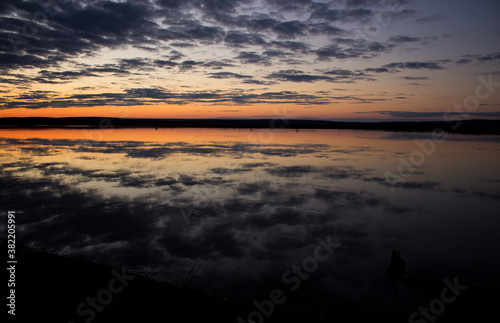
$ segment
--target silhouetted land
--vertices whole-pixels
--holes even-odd
[[[116,279],[113,287],[122,290],[114,294],[111,302],[103,306],[97,304],[100,310],[94,310],[95,319],[90,319],[89,310],[93,308],[90,304],[88,298],[96,298],[103,289],[109,290],[110,281],[115,277],[112,272],[112,268],[103,265],[74,258],[36,252],[17,250],[16,295],[16,317],[21,322],[33,322],[45,317],[51,322],[95,322],[162,322],[236,322],[236,317],[256,310],[249,306],[242,306],[226,301],[221,298],[186,288],[150,279],[134,273],[126,272],[125,276],[132,276],[132,279],[127,278],[126,287]],[[295,322],[277,314],[265,322]],[[81,303],[87,304],[79,310],[83,315],[78,315],[77,308]],[[116,268],[116,272],[123,277],[122,269]]]
[[[101,311],[94,311],[96,319],[90,320],[88,314],[78,316],[77,307],[83,303],[87,304],[82,310],[88,311],[91,307],[88,298],[96,298],[103,289],[109,289],[110,280],[114,278],[111,268],[103,265],[74,258],[58,256],[53,254],[34,252],[17,248],[16,293],[16,318],[21,322],[29,322],[36,321],[40,318],[50,318],[50,322],[118,322],[218,322],[237,322],[236,317],[245,316],[256,309],[250,304],[243,305],[225,301],[219,297],[158,281],[130,272],[124,273],[136,277],[132,279],[128,278],[126,286],[115,280],[113,288],[121,288],[120,292],[115,292],[110,303],[101,307]],[[440,316],[440,322],[484,322],[495,316],[500,290],[493,287],[469,286],[456,301],[447,305],[445,314]],[[410,314],[397,308],[389,309],[380,307],[375,304],[362,304],[360,308],[353,312],[325,308],[322,319],[302,320],[287,313],[277,312],[263,322],[311,323],[330,322],[406,322]],[[415,284],[418,288],[430,292],[421,305],[426,306],[435,298],[439,298],[444,286],[441,279],[409,278],[403,280],[408,284]],[[121,269],[116,268],[116,273],[124,274]],[[0,243],[1,250],[5,250],[5,244]]]
[[[345,129],[368,130],[400,131],[411,132],[432,132],[438,128],[450,133],[475,134],[500,134],[500,120],[486,120],[442,121],[416,121],[394,122],[342,122],[319,120],[277,119],[144,119],[122,118],[81,117],[71,118],[49,118],[33,117],[31,118],[0,118],[0,128],[61,128],[79,128],[83,127],[94,128],[182,128],[223,128],[288,129]]]

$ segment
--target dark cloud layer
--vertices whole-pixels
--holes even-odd
[[[265,92],[258,94],[253,94],[243,90],[227,91],[202,91],[180,92],[171,92],[165,89],[153,88],[146,88],[142,89],[130,89],[120,93],[78,94],[66,97],[53,97],[49,100],[33,99],[33,97],[20,96],[16,98],[16,102],[11,102],[4,104],[8,108],[21,108],[36,109],[50,107],[58,108],[71,107],[103,106],[104,105],[147,105],[160,103],[182,105],[192,102],[201,102],[213,104],[241,104],[264,103],[273,104],[281,103],[310,104],[312,105],[329,103],[329,99],[321,96],[302,94],[290,91],[270,92]]]
[[[263,46],[278,46],[291,50],[307,51],[308,46],[298,41],[285,40],[300,37],[306,37],[310,34],[341,35],[345,31],[329,22],[352,20],[361,20],[374,14],[374,10],[361,8],[375,4],[374,2],[352,3],[344,10],[325,10],[325,5],[311,1],[293,4],[270,1],[266,4],[291,11],[310,13],[310,20],[294,20],[278,19],[262,13],[238,14],[238,9],[249,5],[250,1],[200,0],[187,1],[125,2],[99,1],[54,1],[47,6],[31,0],[5,3],[2,11],[10,14],[2,19],[2,27],[0,47],[0,66],[5,69],[14,69],[22,67],[53,67],[76,55],[89,53],[103,47],[114,48],[130,45],[146,48],[160,41],[170,42],[175,46],[193,46],[198,42],[206,44],[223,42],[230,47]],[[193,15],[193,10],[201,11],[205,21]],[[377,50],[371,45],[360,44],[354,47],[373,47],[366,50]],[[352,54],[348,57],[360,57],[360,54]]]
[[[0,82],[23,94],[1,99],[2,109],[21,107],[25,108],[107,105],[113,100],[120,105],[158,102],[181,104],[192,102],[244,104],[274,102],[303,104],[309,98],[311,104],[326,103],[323,99],[310,94],[275,91],[256,95],[215,91],[183,92],[150,89],[142,96],[129,85],[153,73],[184,74],[196,73],[210,79],[224,79],[244,85],[268,86],[284,82],[319,82],[352,83],[376,80],[384,74],[410,70],[436,71],[445,69],[451,59],[431,61],[397,61],[381,66],[368,66],[361,71],[317,73],[306,68],[316,62],[329,61],[339,63],[349,60],[367,61],[393,52],[396,47],[422,46],[438,38],[431,36],[421,37],[404,33],[384,37],[370,37],[365,34],[382,14],[390,16],[392,21],[407,19],[421,23],[433,23],[444,18],[441,14],[419,16],[418,12],[404,7],[410,3],[402,0],[392,4],[376,0],[357,0],[326,3],[310,0],[285,1],[269,0],[257,3],[249,0],[155,0],[137,1],[83,0],[57,0],[46,2],[25,0],[2,2],[0,24]],[[123,81],[123,93],[86,94],[69,96],[52,93],[37,103],[29,88],[41,84],[50,85],[109,77]],[[139,49],[149,53],[141,57],[116,58],[110,63],[81,64],[81,58],[99,57],[100,52],[131,49]],[[460,64],[497,62],[500,58],[500,53],[495,52],[488,54],[464,55],[454,62]],[[209,58],[192,52],[207,48],[225,49],[226,56]],[[256,76],[243,70],[265,68],[267,72]],[[86,87],[79,86],[79,91],[86,92]]]
[[[444,69],[444,67],[437,62],[399,62],[395,63],[392,63],[382,66],[382,68],[387,68],[391,70],[400,69],[424,69],[435,70]]]

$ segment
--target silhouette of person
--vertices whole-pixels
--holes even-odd
[[[391,262],[387,270],[388,275],[390,276],[391,286],[393,286],[395,290],[396,293],[397,291],[397,284],[398,280],[402,277],[406,264],[402,258],[401,257],[401,251],[393,250],[392,253],[391,258]]]

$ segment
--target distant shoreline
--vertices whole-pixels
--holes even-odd
[[[336,129],[359,130],[372,130],[406,132],[431,132],[436,130],[462,134],[500,134],[500,120],[483,120],[445,121],[400,121],[368,122],[344,122],[320,120],[288,119],[185,119],[144,119],[122,118],[83,117],[61,118],[54,118],[33,117],[29,118],[0,118],[0,129],[15,129],[24,128],[29,129],[52,128],[169,128],[231,128],[240,129],[244,128],[253,129]]]

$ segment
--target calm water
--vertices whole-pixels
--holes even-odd
[[[2,212],[15,209],[18,213],[18,245],[128,268],[137,271],[158,272],[155,277],[220,295],[234,301],[250,305],[254,299],[264,300],[274,288],[283,290],[288,300],[278,309],[306,317],[317,317],[325,307],[335,310],[367,308],[374,304],[383,308],[397,308],[409,314],[433,298],[405,286],[400,286],[396,297],[385,271],[393,249],[401,250],[407,265],[406,274],[413,276],[431,276],[500,285],[500,235],[500,142],[497,136],[450,136],[428,156],[394,189],[385,179],[386,171],[397,174],[401,161],[418,149],[415,140],[430,140],[430,135],[336,130],[287,132],[208,129],[78,130],[1,130],[0,141]],[[310,273],[293,292],[290,288],[293,284],[282,279],[283,273],[313,255],[319,239],[326,240],[329,235],[335,252],[315,267],[310,263]]]

